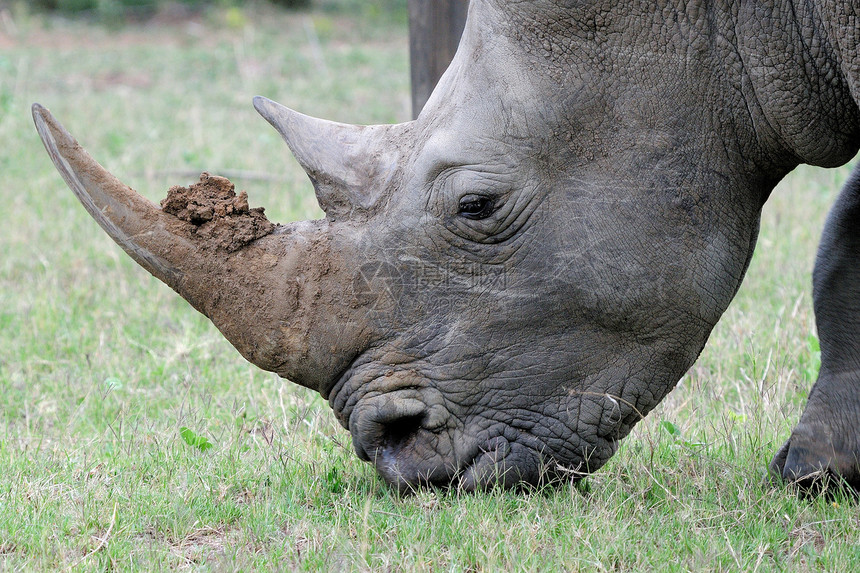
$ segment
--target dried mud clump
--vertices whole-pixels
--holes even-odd
[[[266,218],[263,208],[250,209],[246,191],[235,194],[235,186],[226,178],[203,172],[198,182],[187,187],[174,186],[169,189],[167,197],[160,202],[162,210],[194,225],[193,236],[204,241],[207,247],[234,252],[251,242],[272,233],[276,226]]]

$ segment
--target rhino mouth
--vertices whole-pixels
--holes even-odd
[[[453,461],[429,460],[421,453],[426,447],[425,441],[436,442],[439,436],[425,430],[419,418],[404,418],[389,426],[391,433],[371,453],[359,452],[360,456],[373,464],[383,479],[402,494],[408,494],[424,488],[452,489],[469,492],[486,490],[498,487],[504,489],[523,489],[567,481],[577,481],[590,473],[580,470],[587,465],[583,462],[563,465],[557,462],[543,450],[525,444],[521,441],[511,441],[501,435],[480,440],[473,440],[464,452],[466,456]]]
[[[499,487],[506,489],[541,485],[546,483],[576,480],[587,475],[588,462],[576,456],[566,455],[564,461],[557,458],[543,440],[523,429],[513,420],[489,419],[482,408],[451,404],[430,379],[419,374],[415,369],[373,368],[375,374],[369,374],[370,364],[349,368],[330,392],[329,401],[341,424],[350,431],[357,457],[373,465],[384,481],[404,495],[427,487],[443,489],[453,488],[464,491],[476,491]]]

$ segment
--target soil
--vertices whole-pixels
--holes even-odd
[[[233,184],[227,178],[211,175],[205,172],[200,175],[200,181],[187,187],[174,186],[169,189],[167,197],[161,201],[162,210],[192,224],[194,236],[202,240],[207,247],[232,252],[237,251],[246,245],[273,232],[276,226],[267,219],[263,207],[250,209],[246,192],[242,191],[237,195]]]

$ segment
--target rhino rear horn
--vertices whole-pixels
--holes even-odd
[[[393,141],[399,125],[362,126],[339,123],[307,116],[258,95],[253,101],[256,109],[280,134],[314,185],[318,202],[329,218],[338,219],[354,216],[358,213],[370,210],[375,204],[395,173],[397,147]]]

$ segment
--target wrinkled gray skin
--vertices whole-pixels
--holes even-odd
[[[251,313],[246,326],[260,337],[243,336],[191,283],[213,280],[180,268],[167,217],[133,205],[136,218],[158,220],[123,231],[129,217],[115,217],[96,200],[91,212],[135,259],[206,313],[249,360],[322,393],[353,438],[355,449],[388,482],[404,491],[421,484],[456,485],[468,490],[499,484],[506,487],[595,471],[613,455],[620,439],[671,390],[699,355],[711,331],[739,287],[756,243],[761,208],[776,183],[799,163],[837,167],[852,158],[860,144],[860,30],[857,2],[650,1],[646,2],[473,0],[460,50],[417,121],[400,125],[357,128],[308,118],[259,97],[254,105],[280,131],[314,182],[326,220],[294,224],[246,249],[248,259],[265,250],[280,257],[277,277],[255,276],[262,289],[282,289],[299,302],[278,315]],[[773,473],[790,481],[807,481],[823,469],[857,486],[860,409],[860,180],[852,179],[829,220],[815,273],[815,304],[822,348],[822,370],[801,422],[772,464]],[[108,175],[92,175],[93,164],[42,107],[33,112],[50,152],[76,193],[126,205],[138,200]],[[316,255],[326,267],[316,275],[300,270]],[[146,243],[150,224],[167,237]],[[317,295],[295,295],[291,280]]]

